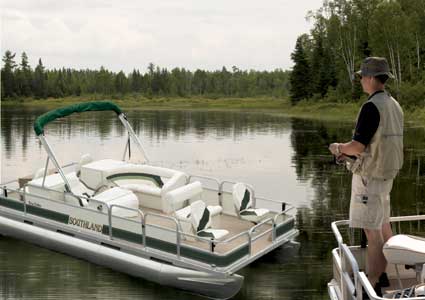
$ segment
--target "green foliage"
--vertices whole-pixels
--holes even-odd
[[[148,98],[157,97],[201,97],[216,98],[273,96],[282,98],[287,97],[289,88],[289,72],[278,69],[271,71],[245,71],[233,66],[231,72],[224,67],[220,70],[213,71],[197,70],[193,72],[184,68],[174,68],[170,71],[150,63],[147,68],[147,72],[143,74],[137,69],[127,75],[123,72],[114,73],[102,67],[98,70],[91,70],[57,69],[49,70],[44,68],[41,59],[33,72],[28,64],[28,57],[23,52],[21,65],[17,67],[14,61],[15,54],[6,51],[1,79],[2,89],[2,98],[16,99],[22,97],[46,98],[51,97],[56,98],[94,94],[116,98],[121,98],[127,95],[136,93]]]
[[[412,108],[416,106],[423,107],[425,107],[425,80],[416,83],[404,82],[400,87],[400,93],[398,101],[399,100],[400,104],[407,107]]]
[[[2,93],[3,93],[5,97],[10,97],[14,96],[17,88],[16,77],[14,71],[17,65],[16,64],[14,60],[16,54],[12,54],[11,51],[6,51],[4,56],[3,59],[4,66],[1,71]]]
[[[410,107],[424,105],[423,91],[425,71],[425,0],[327,0],[319,10],[308,15],[314,22],[314,26],[310,34],[301,36],[302,40],[309,41],[303,48],[307,62],[303,61],[301,65],[310,67],[310,71],[312,83],[310,97],[312,101],[324,100],[334,102],[344,102],[350,99],[355,103],[364,95],[359,81],[353,80],[353,72],[359,69],[362,61],[368,56],[379,56],[386,57],[390,65],[391,70],[395,77],[386,87],[399,99],[401,104]],[[295,54],[300,54],[300,43],[297,43],[293,55],[295,64],[292,78],[298,78],[299,63]],[[294,82],[294,91],[302,88],[301,83],[301,77]],[[294,93],[294,104],[300,99],[299,93]],[[305,86],[304,93],[301,98],[305,98],[309,87]]]
[[[295,50],[291,55],[291,57],[294,62],[294,66],[292,72],[290,76],[290,82],[291,86],[290,91],[291,102],[294,104],[304,99],[310,98],[312,94],[311,89],[312,82],[311,81],[312,76],[311,73],[311,69],[305,45],[308,40],[307,36],[303,35],[298,38],[296,42]]]

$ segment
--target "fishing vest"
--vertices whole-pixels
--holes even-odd
[[[401,168],[403,163],[403,112],[399,104],[395,99],[385,92],[374,94],[366,103],[371,102],[377,107],[380,116],[380,120],[378,128],[371,140],[359,158],[359,165],[353,173],[369,178],[382,179],[393,179]]]

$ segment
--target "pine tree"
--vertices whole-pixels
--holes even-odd
[[[33,84],[33,89],[35,97],[39,98],[43,98],[46,96],[47,88],[47,81],[44,67],[40,57],[37,67],[35,68]]]
[[[32,71],[28,61],[28,57],[26,53],[24,51],[21,56],[20,71],[21,76],[20,76],[19,80],[20,86],[20,94],[24,96],[30,96],[32,92]]]
[[[290,76],[290,84],[291,82],[290,95],[292,104],[295,104],[301,100],[311,97],[311,71],[305,50],[304,41],[308,38],[305,34],[297,38],[295,49],[291,55],[291,59],[295,62],[292,72]]]
[[[11,51],[7,50],[3,58],[4,66],[1,70],[2,93],[5,98],[12,97],[15,95],[16,89],[16,81],[14,71],[15,67],[16,69],[16,64],[14,60],[16,54],[12,54]]]

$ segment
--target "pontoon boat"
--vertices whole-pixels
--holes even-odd
[[[96,263],[131,275],[213,298],[226,299],[234,296],[241,288],[244,279],[236,272],[279,246],[292,241],[297,234],[292,205],[259,197],[248,183],[223,181],[213,178],[186,174],[181,171],[150,165],[141,143],[120,108],[112,102],[102,101],[77,104],[47,112],[36,119],[33,129],[47,153],[47,160],[40,170],[29,177],[1,184],[0,209],[0,233]],[[87,111],[114,111],[128,132],[128,137],[122,159],[93,159],[94,153],[82,155],[80,162],[61,165],[45,137],[44,127],[56,119]],[[136,146],[143,158],[140,163],[130,162],[132,146]]]

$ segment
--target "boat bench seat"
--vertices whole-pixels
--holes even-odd
[[[135,164],[109,159],[106,159],[82,165],[80,179],[89,187],[95,189],[112,181],[120,187],[141,195],[139,196],[140,204],[149,208],[157,209],[166,212],[170,210],[165,201],[164,196],[170,191],[186,184],[188,180],[188,176],[182,172],[166,168],[146,165]]]
[[[394,264],[414,265],[421,264],[425,264],[425,238],[409,235],[398,234],[392,237],[386,242],[383,248],[383,252],[386,259],[389,263]]]
[[[28,199],[31,199],[31,195],[41,196],[52,200],[61,201],[65,201],[66,203],[83,206],[87,205],[87,202],[84,198],[90,197],[94,192],[83,185],[80,181],[75,172],[65,174],[71,189],[72,193],[78,196],[83,198],[79,199],[75,197],[64,197],[65,188],[65,184],[60,174],[56,173],[57,174],[46,175],[43,187],[43,176],[40,176],[45,173],[37,172],[40,177],[34,176],[34,179],[28,182],[26,188],[27,195]]]
[[[114,204],[134,209],[139,209],[139,204],[137,196],[131,191],[119,187],[115,187],[102,192],[91,198],[93,191],[87,188],[79,179],[76,172],[72,172],[65,175],[70,185],[72,194],[64,194],[65,190],[65,184],[60,174],[53,174],[46,176],[43,188],[43,176],[34,179],[27,184],[26,190],[28,199],[31,200],[32,196],[30,195],[35,195],[58,201],[64,201],[66,203],[78,206],[83,206],[108,213],[107,209],[95,201],[91,201],[92,199],[104,202],[110,205]],[[112,210],[113,215],[123,217],[133,217],[139,214],[135,211],[117,207]],[[44,172],[37,172],[44,175]]]
[[[128,190],[119,187],[115,187],[98,194],[90,199],[87,207],[99,210],[105,213],[108,213],[107,208],[98,202],[97,201],[102,201],[110,206],[115,205],[126,207],[131,209],[127,209],[119,207],[112,207],[112,215],[116,216],[125,217],[134,217],[138,216],[138,212],[139,204],[137,196],[132,192]],[[98,200],[94,201],[93,200]]]

